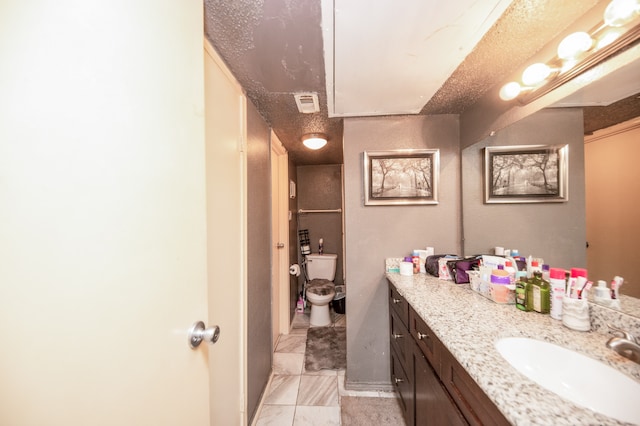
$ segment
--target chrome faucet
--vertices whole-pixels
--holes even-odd
[[[631,334],[615,327],[610,324],[607,324],[612,331],[621,335],[622,336],[615,336],[607,341],[606,346],[620,355],[625,357],[639,364],[640,364],[640,346],[636,338]]]

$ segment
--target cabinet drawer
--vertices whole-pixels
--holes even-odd
[[[410,307],[409,320],[409,331],[411,335],[415,340],[418,346],[433,368],[439,376],[441,372],[440,369],[442,344],[432,331],[414,310]]]
[[[466,371],[448,351],[441,356],[441,378],[445,386],[470,425],[511,425],[489,398]]]
[[[409,340],[411,337],[406,327],[393,310],[390,316],[390,342],[391,346],[397,353],[405,369],[409,358],[408,349],[407,351]]]
[[[394,287],[390,283],[389,288],[389,301],[390,311],[395,312],[403,323],[408,329],[409,313],[409,305],[407,301],[400,295]]]

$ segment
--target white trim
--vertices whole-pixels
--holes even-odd
[[[640,118],[637,117],[622,123],[603,129],[594,132],[594,134],[585,136],[584,141],[585,144],[593,142],[619,134],[627,132],[635,129],[640,128]]]

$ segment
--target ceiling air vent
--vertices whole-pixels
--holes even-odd
[[[312,113],[319,112],[319,103],[317,93],[313,92],[302,93],[294,94],[294,96],[299,112],[304,113]]]

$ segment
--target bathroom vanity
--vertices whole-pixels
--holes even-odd
[[[407,425],[476,425],[539,424],[570,425],[581,424],[622,425],[626,423],[571,403],[527,378],[510,365],[499,353],[494,344],[502,337],[526,337],[546,341],[575,351],[613,367],[636,380],[640,380],[640,366],[616,354],[604,345],[610,336],[604,328],[599,332],[581,332],[570,330],[548,315],[520,311],[512,305],[499,305],[472,291],[468,285],[459,285],[426,275],[402,276],[397,273],[385,273],[389,284],[390,362],[391,381],[396,387]]]

